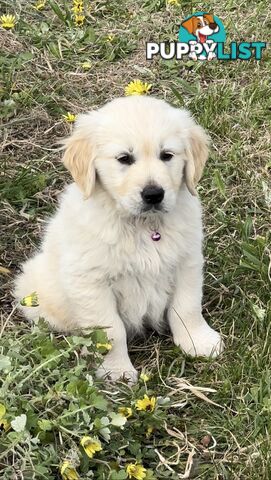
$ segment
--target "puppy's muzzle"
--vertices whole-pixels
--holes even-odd
[[[157,207],[161,203],[164,198],[164,190],[162,187],[153,185],[148,185],[141,191],[141,196],[143,200],[145,205]]]

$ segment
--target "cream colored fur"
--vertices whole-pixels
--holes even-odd
[[[146,97],[129,97],[114,100],[98,110],[79,116],[74,132],[65,142],[64,163],[71,173],[76,183],[67,186],[61,197],[59,209],[49,222],[40,251],[23,266],[23,273],[16,279],[16,293],[17,300],[34,291],[38,293],[40,306],[36,308],[21,307],[28,319],[43,317],[56,329],[69,331],[76,327],[106,327],[113,346],[97,373],[101,375],[110,373],[112,380],[124,375],[134,382],[137,374],[128,356],[126,337],[132,332],[141,331],[144,321],[149,321],[158,331],[166,310],[174,342],[190,355],[215,355],[222,350],[221,336],[208,326],[201,314],[202,286],[202,227],[200,202],[195,193],[196,184],[200,178],[208,155],[208,138],[201,127],[195,124],[187,111],[174,108],[163,101]],[[161,186],[165,191],[162,211],[142,212],[141,190],[150,183]],[[130,166],[121,164],[116,157],[127,151],[132,151],[136,162]],[[166,162],[159,158],[161,149],[173,152],[173,158]],[[161,234],[161,240],[155,243],[150,236],[154,230]]]

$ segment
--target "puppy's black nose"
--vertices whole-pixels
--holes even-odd
[[[217,24],[214,22],[212,23],[210,23],[209,26],[212,30],[215,30],[217,28]]]
[[[148,185],[142,190],[141,194],[142,198],[146,204],[153,205],[161,203],[164,197],[164,189],[161,187],[153,185]]]

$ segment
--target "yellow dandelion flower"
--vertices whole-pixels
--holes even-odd
[[[83,12],[84,8],[83,3],[81,2],[79,2],[75,4],[74,5],[71,9],[75,14],[81,14]]]
[[[132,463],[127,465],[126,470],[127,473],[129,478],[131,479],[142,480],[146,477],[146,470],[142,465],[138,464],[132,464]]]
[[[16,18],[14,15],[8,14],[7,15],[3,14],[5,15],[0,16],[1,27],[6,29],[10,29],[14,28],[16,22]]]
[[[123,416],[126,418],[127,418],[131,417],[133,413],[132,408],[128,407],[119,407],[118,412]]]
[[[103,348],[107,350],[108,351],[110,351],[112,349],[112,345],[109,343],[97,343],[96,346],[99,350],[99,348]]]
[[[155,408],[156,404],[156,398],[154,397],[149,398],[148,395],[145,394],[143,399],[140,399],[136,401],[136,409],[142,411],[144,411],[153,412]]]
[[[8,419],[2,418],[0,421],[0,431],[5,431],[5,432],[9,430],[11,426],[10,424],[11,423],[6,420]]]
[[[0,404],[0,431],[5,431],[9,430],[10,426],[10,424],[5,417],[6,413],[6,408],[4,404]]]
[[[66,460],[64,460],[60,468],[60,472],[63,480],[79,480],[79,477],[74,467],[70,461]]]
[[[84,16],[86,15],[80,14],[76,14],[74,20],[76,25],[78,26],[82,26],[84,23],[86,17]]]
[[[106,40],[106,42],[110,43],[114,40],[115,36],[113,35],[107,35]]]
[[[144,382],[148,382],[150,380],[150,376],[149,376],[143,372],[140,374],[140,379],[144,381]]]
[[[4,404],[0,403],[0,419],[1,419],[5,416],[6,412],[6,408]]]
[[[167,4],[170,5],[180,5],[180,1],[178,0],[167,0]]]
[[[38,296],[36,292],[33,292],[29,295],[24,297],[20,302],[20,303],[22,306],[31,307],[35,307],[39,306],[39,301]]]
[[[88,457],[91,458],[93,457],[96,452],[98,452],[102,450],[102,446],[100,441],[97,438],[88,436],[84,436],[81,440],[80,443]]]
[[[34,6],[32,7],[34,8],[38,11],[40,11],[44,9],[46,2],[46,0],[38,0]]]
[[[81,66],[82,66],[82,69],[87,71],[91,69],[92,67],[92,63],[90,61],[87,61],[83,62]]]
[[[146,438],[149,438],[151,435],[154,429],[154,427],[150,426],[149,425],[146,431]]]
[[[68,114],[63,115],[63,117],[66,121],[68,123],[74,123],[74,122],[76,119],[76,115],[69,112],[66,113]]]
[[[126,96],[135,95],[141,95],[148,94],[152,87],[152,85],[147,83],[142,82],[142,81],[137,79],[129,83],[125,88],[125,94]]]

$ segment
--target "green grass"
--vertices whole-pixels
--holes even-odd
[[[229,40],[267,40],[270,36],[269,4],[268,0],[205,2],[182,1],[179,6],[166,6],[165,0],[87,2],[85,26],[75,27],[71,11],[72,2],[48,1],[40,13],[33,8],[34,2],[0,1],[0,12],[16,14],[16,26],[10,33],[0,28],[1,114],[3,135],[0,184],[1,204],[1,266],[10,269],[11,275],[1,274],[2,286],[1,292],[0,367],[1,371],[0,408],[2,427],[0,447],[0,479],[60,479],[59,465],[68,458],[82,479],[125,479],[127,463],[141,462],[147,470],[147,479],[181,478],[254,480],[271,478],[270,440],[271,389],[270,330],[270,147],[271,70],[270,47],[262,61],[192,63],[188,61],[145,61],[145,40],[176,40],[179,22],[195,8],[212,11],[224,21]],[[185,358],[168,337],[151,336],[142,343],[139,339],[130,346],[131,357],[139,371],[147,371],[151,378],[146,384],[142,380],[132,389],[122,382],[110,387],[92,379],[93,363],[101,358],[95,345],[102,333],[64,337],[47,331],[43,325],[32,326],[25,322],[12,306],[12,276],[18,272],[20,263],[37,248],[47,216],[54,211],[59,193],[70,178],[61,165],[56,143],[60,137],[67,135],[71,129],[62,116],[68,111],[76,114],[98,106],[109,99],[123,94],[125,85],[136,77],[153,85],[152,94],[190,109],[199,123],[207,129],[212,139],[212,151],[199,191],[204,206],[206,267],[205,276],[204,315],[211,325],[220,330],[225,337],[226,349],[222,356],[214,361]],[[90,460],[78,444],[83,435],[99,436],[103,449]],[[150,396],[160,397],[154,413],[137,412],[134,403],[146,393]],[[114,416],[120,406],[131,406],[133,414],[122,427]],[[150,436],[145,437],[148,426],[156,427]],[[190,476],[182,477],[190,462]],[[88,71],[83,68],[84,61],[92,64]],[[106,433],[112,437],[106,442]]]

